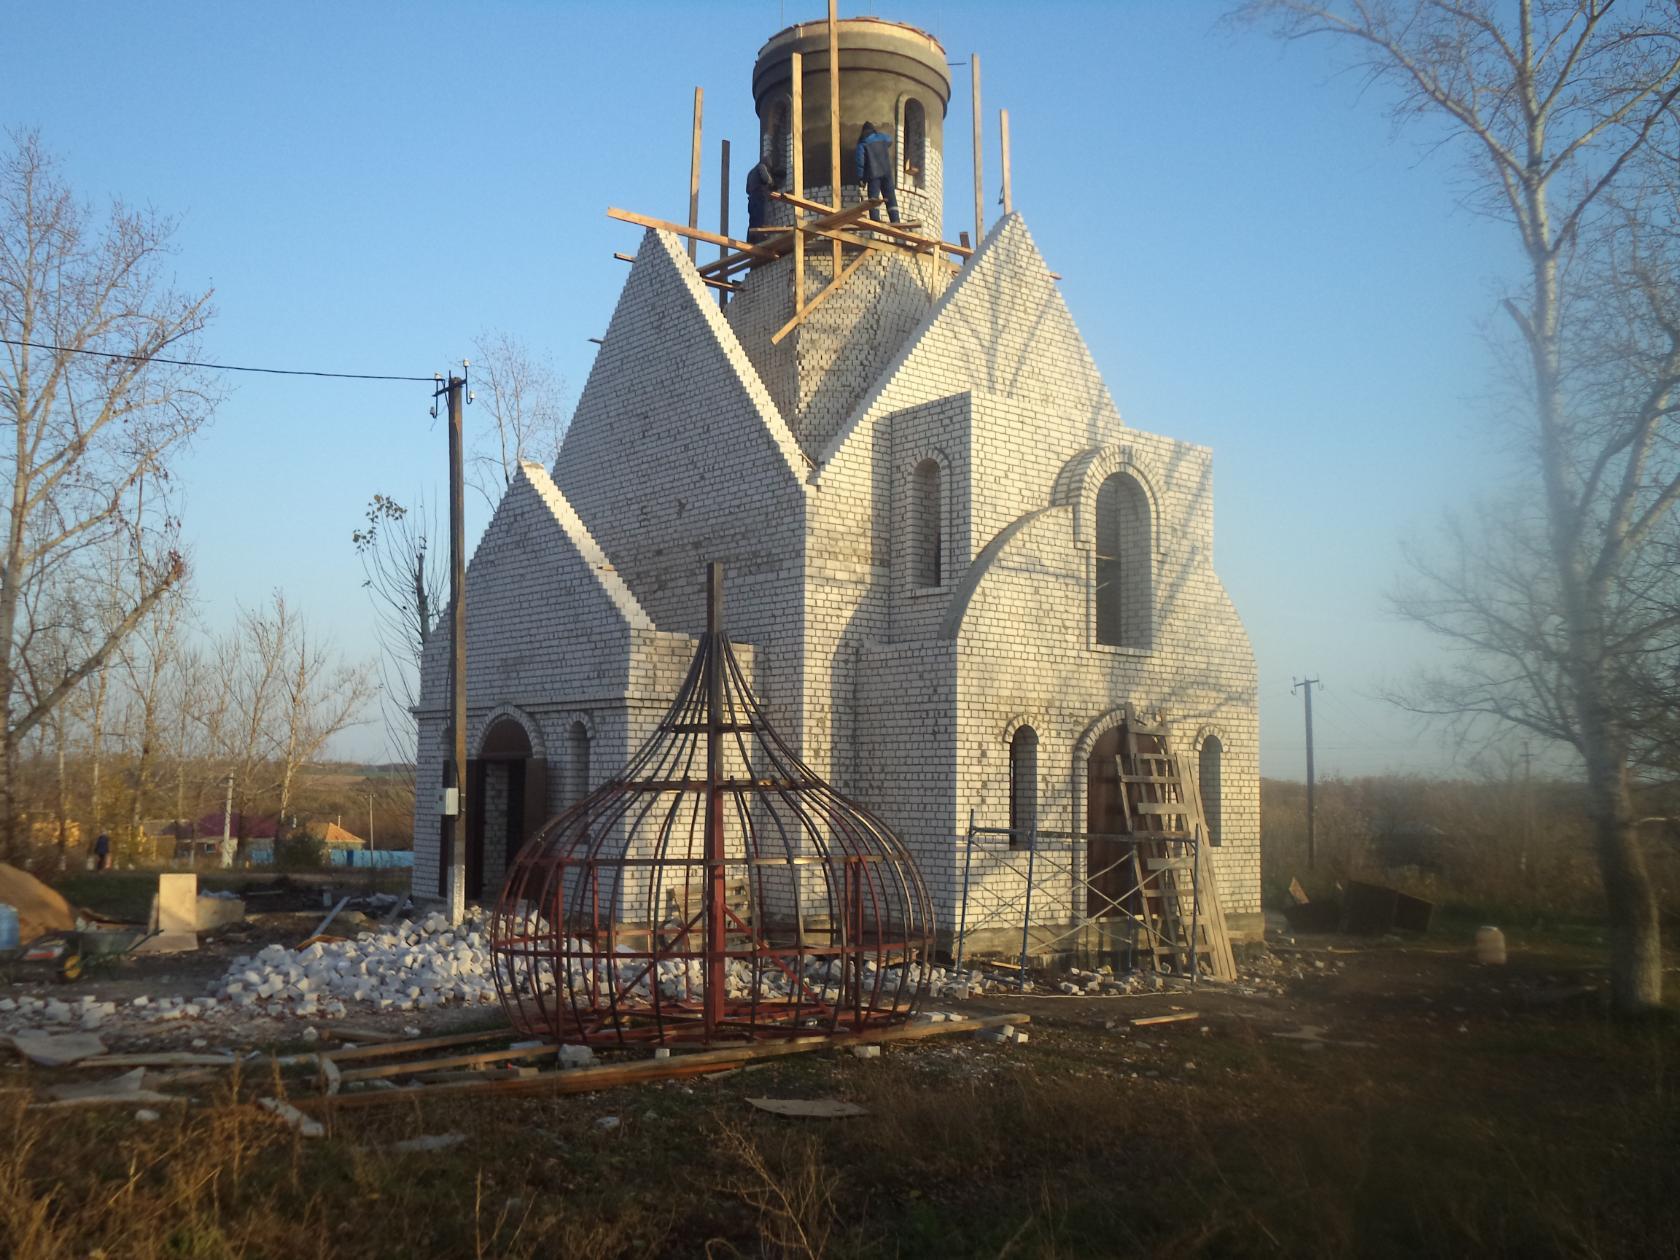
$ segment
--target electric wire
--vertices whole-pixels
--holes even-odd
[[[225,371],[340,379],[436,383],[437,377],[319,371],[235,365],[168,358],[156,356],[110,352],[0,337],[0,344],[39,349],[53,352],[82,354],[116,360],[157,363]]]

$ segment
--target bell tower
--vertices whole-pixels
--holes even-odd
[[[840,211],[860,205],[854,153],[864,122],[894,138],[895,192],[904,231],[872,230],[869,219],[850,215],[834,237],[807,226],[791,250],[785,233],[799,223],[821,225],[833,218],[832,206],[829,22],[800,23],[782,30],[763,45],[755,61],[752,84],[759,127],[759,152],[780,175],[779,189],[805,203],[772,200],[765,232],[757,238],[775,254],[742,270],[726,316],[797,440],[814,461],[872,382],[925,317],[958,268],[941,245],[943,194],[942,142],[951,82],[944,49],[932,35],[907,25],[866,17],[835,21],[833,32],[839,63]],[[802,145],[802,185],[794,187],[794,144]],[[801,67],[799,101],[795,110],[793,73],[796,55]]]
[[[941,235],[943,126],[952,88],[945,50],[931,34],[903,24],[866,16],[838,21],[842,206],[857,202],[854,150],[863,124],[868,121],[895,140],[895,183],[902,218],[920,223],[919,232],[937,238]],[[792,53],[801,53],[805,197],[833,205],[830,183],[829,34],[826,21],[795,24],[776,34],[760,49],[753,70],[752,88],[760,127],[760,155],[792,177],[791,80]]]

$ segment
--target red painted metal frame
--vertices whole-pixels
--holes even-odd
[[[516,857],[491,923],[495,983],[511,1022],[524,1033],[592,1044],[715,1042],[860,1031],[906,1021],[925,995],[932,945],[931,905],[921,875],[904,845],[883,822],[830,787],[798,759],[766,721],[722,629],[722,570],[716,563],[707,569],[707,628],[680,692],[656,731],[613,779],[541,828]],[[745,894],[731,905],[732,882]]]

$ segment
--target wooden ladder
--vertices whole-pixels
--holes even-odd
[[[1184,775],[1162,729],[1128,722],[1123,749],[1118,758],[1121,806],[1127,831],[1141,842],[1130,846],[1128,860],[1140,903],[1135,919],[1143,934],[1143,953],[1149,954],[1157,971],[1192,976],[1204,965],[1215,979],[1235,980],[1236,972],[1208,847],[1200,796],[1193,778]]]

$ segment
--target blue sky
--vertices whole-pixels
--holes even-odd
[[[1304,775],[1300,706],[1290,680],[1309,671],[1327,684],[1317,706],[1320,774],[1436,769],[1445,740],[1379,699],[1438,649],[1386,611],[1404,539],[1430,536],[1444,511],[1504,474],[1506,461],[1480,411],[1492,368],[1484,337],[1514,259],[1508,233],[1457,204],[1457,157],[1391,125],[1382,99],[1341,68],[1345,50],[1324,42],[1289,45],[1221,26],[1222,3],[841,3],[842,17],[874,13],[932,30],[957,62],[982,54],[989,203],[997,199],[997,108],[1011,110],[1014,195],[1130,425],[1214,447],[1217,565],[1251,634],[1261,667],[1263,773]],[[821,17],[820,3],[184,4],[11,6],[0,121],[39,128],[73,186],[95,202],[114,196],[179,216],[176,283],[216,289],[217,317],[202,346],[218,362],[425,376],[461,359],[478,333],[506,329],[551,358],[574,403],[627,270],[611,253],[635,248],[638,230],[603,217],[610,203],[677,220],[686,216],[691,89],[706,89],[703,215],[715,217],[717,142],[755,143],[749,73],[759,45],[785,23]],[[231,377],[229,398],[177,471],[203,619],[217,629],[278,586],[350,654],[373,652],[371,620],[349,538],[372,492],[442,499],[446,439],[424,385]],[[967,69],[959,66],[948,124],[947,188],[969,186]],[[378,755],[373,725],[340,742],[344,755]],[[946,215],[953,236],[967,195],[953,191]],[[475,506],[468,545],[487,514]]]

